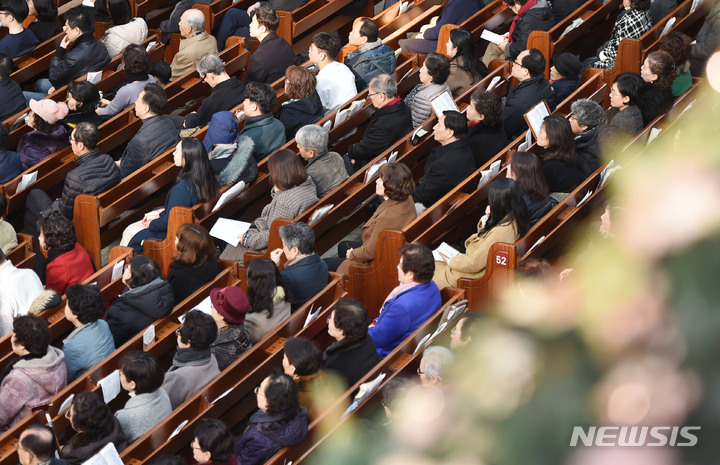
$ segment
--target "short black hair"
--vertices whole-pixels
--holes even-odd
[[[58,15],[58,11],[57,0],[34,0],[34,6],[37,13],[37,19],[43,21],[54,20]]]
[[[106,0],[107,9],[112,19],[114,26],[123,25],[129,23],[133,18],[130,3],[126,0]]]
[[[102,294],[96,284],[91,284],[87,285],[78,284],[69,286],[66,290],[67,304],[71,311],[78,319],[80,323],[85,324],[91,323],[96,321],[101,317],[104,310],[104,304]]]
[[[265,26],[268,32],[275,32],[279,25],[279,17],[274,9],[268,6],[261,6],[254,11],[254,15],[257,21],[258,25]]]
[[[152,393],[162,386],[164,378],[164,373],[154,355],[148,352],[138,351],[133,351],[126,354],[120,359],[119,368],[127,380],[136,383],[135,394],[139,394]]]
[[[47,323],[43,318],[33,315],[23,315],[16,317],[13,321],[13,330],[17,343],[21,345],[32,354],[41,355],[46,355],[51,338],[51,334]]]
[[[8,129],[4,124],[0,124],[0,148],[3,149],[7,148],[7,145],[9,141],[9,133]],[[5,210],[4,208],[0,208],[0,216],[4,215]],[[1,197],[5,198],[3,197],[5,196],[0,196]]]
[[[207,350],[217,337],[217,325],[212,316],[199,310],[192,310],[185,314],[185,318],[179,332],[180,339],[183,343],[188,344],[194,349],[199,350]]]
[[[78,80],[76,81],[71,81],[68,85],[67,92],[80,104],[78,110],[84,113],[89,113],[94,114],[96,109],[99,107],[101,98],[100,93],[94,84],[86,80]]]
[[[9,77],[16,69],[16,67],[11,57],[4,53],[0,53],[0,78],[4,79]]]
[[[172,70],[170,66],[167,62],[161,60],[161,61],[156,62],[151,65],[149,74],[155,77],[159,82],[164,83],[168,83],[172,76]]]
[[[643,79],[637,73],[627,72],[619,75],[616,79],[613,84],[617,84],[618,90],[623,97],[629,97],[628,105],[636,105],[638,101],[642,87],[643,87],[644,83]]]
[[[151,112],[158,115],[163,114],[164,111],[167,104],[167,98],[165,90],[159,85],[155,83],[149,83],[144,86],[143,102],[148,105]]]
[[[543,74],[545,71],[546,64],[546,60],[541,51],[537,49],[533,48],[528,50],[529,53],[522,59],[522,66],[527,69],[531,76],[534,77]]]
[[[361,18],[361,26],[359,30],[359,34],[367,38],[368,43],[376,42],[378,39],[378,32],[379,30],[377,25],[372,19],[368,18]]]
[[[251,82],[247,84],[245,91],[245,98],[259,106],[262,113],[267,114],[272,111],[277,101],[277,93],[271,86],[265,83],[255,82]]]
[[[112,428],[114,422],[114,418],[112,413],[102,397],[96,393],[91,391],[84,391],[76,394],[72,402],[73,412],[71,422],[72,426],[79,434],[74,437],[71,441],[80,440],[80,436],[84,433],[91,435],[100,434],[109,434],[108,428]]]
[[[414,281],[421,283],[426,283],[432,280],[435,269],[435,261],[431,250],[425,246],[419,243],[412,243],[404,246],[399,249],[402,255],[402,271],[406,273],[412,272],[414,276]]]
[[[64,18],[68,23],[71,28],[79,28],[82,33],[94,33],[94,24],[93,9],[80,6],[68,10],[64,15]]]
[[[211,462],[220,463],[225,462],[233,455],[234,449],[234,439],[232,434],[225,423],[217,419],[203,418],[198,421],[194,436],[197,438],[198,445],[202,451],[211,453]]]
[[[369,320],[367,309],[362,303],[355,299],[348,297],[343,297],[338,300],[334,309],[334,323],[337,328],[343,331],[344,337],[350,340],[359,340],[363,339],[367,336]]]
[[[319,32],[313,36],[312,43],[315,44],[316,48],[326,53],[328,57],[332,60],[337,56],[342,46],[339,38],[335,35],[325,32]]]
[[[75,131],[74,138],[76,142],[80,142],[84,144],[84,146],[90,150],[94,150],[97,146],[99,138],[99,131],[96,125],[90,122],[84,121],[77,124]]]
[[[128,288],[136,288],[145,285],[162,276],[161,271],[158,265],[152,258],[142,255],[137,255],[130,260],[131,275],[127,282]]]
[[[2,3],[0,5],[0,9],[7,11],[7,13],[13,16],[18,23],[22,23],[26,19],[29,14],[29,9],[26,0],[2,0]]]
[[[279,415],[286,416],[297,411],[299,407],[299,397],[296,384],[292,378],[281,371],[275,370],[269,377],[269,382],[264,393],[267,401],[267,413],[271,415]]]
[[[322,363],[322,352],[314,341],[301,337],[291,337],[284,343],[284,351],[289,361],[295,369],[295,373],[300,376],[305,376],[314,374],[319,370]]]
[[[28,426],[21,435],[22,437],[19,442],[22,448],[33,454],[37,458],[39,462],[47,461],[55,456],[56,450],[55,436],[54,431],[48,426],[43,424],[35,423]]]
[[[445,110],[442,115],[445,117],[444,124],[447,129],[451,129],[453,132],[455,137],[459,138],[463,138],[467,135],[468,131],[468,123],[465,114],[459,112],[455,110]]]
[[[447,80],[450,73],[450,60],[444,55],[436,53],[429,53],[426,58],[424,64],[432,78],[432,83],[437,84],[444,84]]]

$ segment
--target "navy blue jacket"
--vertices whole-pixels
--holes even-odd
[[[285,128],[285,134],[286,140],[292,140],[295,136],[296,132],[303,126],[315,123],[321,119],[324,115],[324,110],[319,96],[314,89],[313,92],[307,97],[289,102],[281,106],[275,116],[282,123]]]
[[[4,183],[10,181],[20,174],[23,170],[22,164],[18,154],[16,152],[3,150],[4,151],[0,151],[0,183]]]
[[[450,0],[442,9],[438,20],[436,26],[425,31],[423,35],[424,39],[437,41],[438,39],[440,30],[444,24],[453,24],[458,25],[469,18],[480,10],[480,3],[476,0]]]
[[[297,411],[288,416],[272,415],[262,411],[258,411],[251,416],[249,426],[236,444],[235,453],[239,465],[262,465],[283,447],[299,444],[307,439],[308,431],[307,410],[301,406]]]
[[[198,203],[199,200],[195,189],[191,182],[188,182],[188,178],[184,178],[171,188],[167,195],[164,209],[158,218],[150,222],[149,226],[149,230],[156,233],[167,233],[168,220],[171,209],[176,206],[180,206],[191,207]]]
[[[26,108],[27,104],[23,95],[21,87],[9,77],[7,78],[0,79],[0,95],[3,97],[0,100],[0,122],[20,112]]]
[[[406,290],[384,303],[379,315],[374,321],[375,325],[369,328],[368,333],[375,343],[378,356],[382,358],[387,355],[408,337],[442,306],[442,300],[438,286],[432,280]]]
[[[328,268],[326,263],[316,254],[312,254],[302,259],[290,266],[286,265],[281,273],[282,278],[288,289],[291,299],[291,311],[295,311],[326,286],[328,282]]]

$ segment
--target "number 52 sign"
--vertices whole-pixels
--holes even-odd
[[[497,266],[504,267],[508,267],[509,265],[509,256],[507,252],[503,251],[498,251],[497,253],[496,251],[494,258],[496,267]]]

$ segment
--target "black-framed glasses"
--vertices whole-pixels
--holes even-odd
[[[207,73],[206,75],[202,75],[201,78],[201,83],[205,83],[206,81]]]
[[[514,65],[518,65],[519,67],[523,67],[525,66],[521,63],[523,62],[513,61],[513,62]]]
[[[377,92],[373,93],[368,93],[368,97],[366,98],[369,98],[375,95],[382,94],[381,92]]]

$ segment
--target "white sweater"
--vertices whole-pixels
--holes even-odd
[[[0,263],[0,290],[0,337],[4,336],[12,330],[12,324],[14,317],[27,314],[30,307],[35,298],[44,290],[43,286],[40,280],[33,270],[17,268],[8,260]]]

